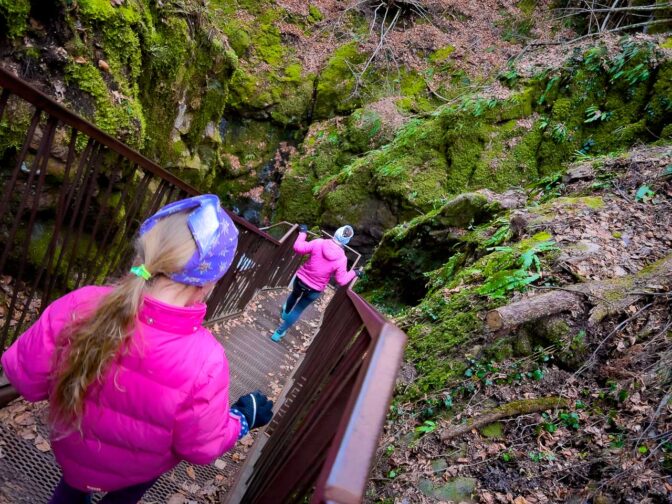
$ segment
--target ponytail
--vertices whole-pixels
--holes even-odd
[[[101,381],[110,363],[125,350],[135,327],[137,317],[148,281],[133,274],[128,274],[117,283],[112,291],[103,298],[93,313],[82,319],[75,319],[63,332],[58,345],[55,382],[51,400],[51,423],[59,428],[74,425],[79,426],[83,413],[84,399],[89,386],[96,381]],[[179,213],[163,219],[147,233],[136,240],[136,264],[143,264],[153,278],[180,271],[195,252],[196,246],[187,225],[187,214]]]

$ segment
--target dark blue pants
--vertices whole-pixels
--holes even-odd
[[[108,493],[100,500],[100,504],[136,504],[142,497],[147,490],[154,484],[156,480],[136,485]],[[88,504],[92,501],[89,493],[74,488],[67,484],[64,479],[61,479],[53,494],[49,504]]]
[[[312,289],[301,281],[297,276],[292,284],[292,291],[286,301],[284,306],[285,316],[283,321],[279,326],[278,331],[283,332],[292,327],[300,317],[304,310],[320,296],[322,292]]]

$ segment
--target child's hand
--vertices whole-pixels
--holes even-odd
[[[308,231],[308,226],[304,224],[301,224],[299,227],[299,231],[305,233]]]
[[[237,410],[245,416],[250,430],[256,428],[261,427],[269,423],[273,415],[272,408],[274,403],[258,390],[254,392],[240,397],[236,403],[231,408]]]

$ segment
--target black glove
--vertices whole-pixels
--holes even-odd
[[[363,269],[362,268],[358,268],[355,272],[358,278],[362,278],[365,274]]]
[[[232,407],[244,415],[247,421],[250,430],[256,428],[261,427],[267,424],[271,421],[273,415],[272,408],[274,403],[258,390],[254,392],[240,397]]]
[[[308,226],[304,224],[300,224],[302,225],[299,225],[299,231],[304,233],[308,231]]]

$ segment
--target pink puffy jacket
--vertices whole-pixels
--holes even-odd
[[[139,314],[139,322],[128,349],[107,371],[102,383],[91,385],[85,399],[82,432],[75,432],[59,439],[52,437],[52,446],[67,483],[78,489],[92,491],[110,491],[149,481],[172,468],[182,460],[197,464],[208,464],[233,446],[241,429],[240,421],[229,413],[228,395],[229,383],[228,363],[222,347],[202,324],[206,309],[204,304],[187,307],[172,306],[146,296]],[[85,287],[52,302],[34,325],[2,355],[2,364],[8,379],[28,401],[46,400],[51,392],[56,340],[66,324],[76,317],[86,316],[112,288],[108,287]]]
[[[314,290],[323,291],[333,274],[338,284],[342,286],[347,285],[357,274],[353,271],[347,271],[347,260],[343,248],[332,239],[317,239],[310,241],[306,241],[307,233],[299,233],[293,247],[295,252],[302,254],[310,254],[308,261],[301,266],[297,272],[298,278]]]

